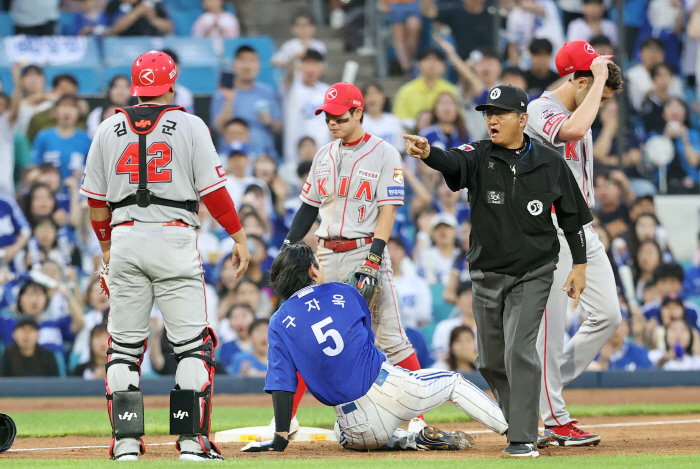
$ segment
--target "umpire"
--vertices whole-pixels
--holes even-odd
[[[563,288],[577,302],[585,286],[586,248],[582,229],[592,218],[574,178],[559,154],[525,135],[524,131],[528,118],[526,93],[518,88],[502,85],[492,89],[486,104],[475,107],[484,114],[490,138],[446,151],[430,146],[425,138],[404,134],[406,150],[410,156],[422,159],[428,166],[442,172],[451,190],[469,189],[472,227],[468,257],[473,288],[473,307],[477,328],[479,357],[477,367],[490,386],[509,423],[508,436],[509,445],[503,452],[503,457],[537,457],[539,395],[541,379],[541,363],[536,350],[537,335],[552,282],[559,250],[557,234],[551,215],[552,206],[573,255],[574,265]]]

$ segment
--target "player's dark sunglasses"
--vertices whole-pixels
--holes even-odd
[[[500,117],[507,114],[512,113],[516,113],[517,111],[508,110],[496,108],[490,108],[490,109],[482,111],[482,114],[484,118],[492,116]]]
[[[336,122],[338,124],[342,124],[346,123],[350,121],[350,118],[331,119],[326,118],[325,120],[326,124],[328,124],[332,121]]]

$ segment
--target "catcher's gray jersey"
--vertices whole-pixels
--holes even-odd
[[[200,118],[179,110],[171,110],[163,113],[151,132],[146,137],[148,159],[148,188],[155,196],[176,201],[199,200],[203,196],[226,185],[225,174],[214,146],[209,129]],[[109,202],[118,202],[137,191],[139,177],[139,136],[131,130],[126,114],[120,112],[105,120],[98,128],[88,154],[80,193],[88,197]],[[155,222],[165,222],[181,220],[192,226],[199,227],[200,223],[196,214],[183,209],[154,205],[143,208],[135,205],[115,209],[112,218],[112,226],[128,221]]]
[[[300,195],[302,201],[315,207],[320,207],[321,224],[315,235],[325,239],[341,237],[350,239],[373,236],[379,213],[378,207],[385,205],[403,205],[404,195],[404,184],[401,158],[399,152],[391,145],[378,137],[367,135],[354,151],[341,157],[341,140],[337,139],[321,148],[314,157],[310,173]]]
[[[562,141],[557,138],[558,133],[566,119],[572,114],[553,92],[545,91],[540,98],[531,101],[528,105],[529,120],[527,124],[526,131],[530,136],[559,152],[568,164],[577,181],[589,208],[595,208],[593,180],[593,144],[592,133],[590,128],[582,140],[578,141]]]

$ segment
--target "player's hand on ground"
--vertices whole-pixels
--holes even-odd
[[[404,134],[403,137],[405,140],[405,147],[406,153],[410,156],[415,158],[424,159],[428,157],[430,153],[430,146],[426,138],[415,135]]]
[[[595,81],[595,79],[607,80],[608,76],[608,65],[611,61],[612,56],[606,55],[602,55],[595,58],[592,62],[590,68]]]
[[[250,259],[250,253],[245,234],[242,229],[232,235],[235,242],[232,251],[232,265],[240,264],[236,272],[235,277],[240,278],[246,271],[248,267]]]
[[[580,297],[586,286],[586,264],[576,264],[571,271],[563,287],[563,291],[566,291],[570,298],[574,299],[574,309],[576,309],[578,305]]]

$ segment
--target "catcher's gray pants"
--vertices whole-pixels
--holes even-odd
[[[393,279],[393,271],[387,248],[385,248],[382,263],[380,267],[382,286],[378,302],[378,312],[372,312],[372,326],[375,336],[375,344],[387,357],[392,364],[398,364],[413,354],[414,350],[404,331],[399,313],[399,304]],[[367,245],[350,251],[337,253],[325,248],[320,243],[317,250],[317,255],[324,268],[326,282],[341,282],[349,274],[365,262],[367,256],[372,245]]]
[[[435,369],[424,369],[416,371],[408,371],[385,362],[377,379],[366,395],[352,402],[335,406],[337,420],[334,426],[336,436],[343,448],[356,450],[387,449],[416,449],[415,433],[397,428],[412,419],[441,405],[449,400],[471,417],[495,432],[502,434],[509,428],[499,406],[482,391],[458,373]]]
[[[168,339],[172,343],[183,343],[197,337],[208,325],[204,293],[203,273],[196,245],[196,235],[193,227],[165,226],[160,223],[146,223],[135,221],[133,226],[118,226],[113,229],[109,268],[110,310],[108,321],[108,330],[114,342],[122,344],[136,344],[147,340],[149,336],[149,318],[155,297],[162,313]],[[200,391],[211,379],[202,359],[184,358],[178,365],[175,380],[181,389]],[[107,393],[128,390],[129,385],[139,386],[140,372],[132,371],[127,364],[116,364],[109,367],[107,373]],[[107,360],[123,359],[140,364],[141,360],[133,355],[144,355],[147,344],[138,349],[121,347],[113,342],[112,347],[115,351]],[[139,451],[139,440],[134,437],[116,440],[113,451],[115,455]],[[181,436],[179,441],[182,451],[203,451],[195,436]],[[200,341],[181,347],[175,347],[175,353],[181,353],[203,345]]]
[[[471,270],[471,277],[473,284],[473,308],[478,338],[478,352],[477,367],[489,385],[509,424],[508,442],[533,443],[537,440],[541,366],[536,346],[539,327],[553,280],[554,261],[544,266],[520,276],[516,276]]]

